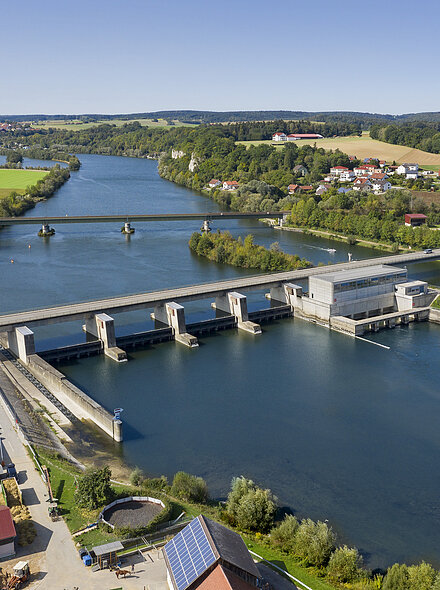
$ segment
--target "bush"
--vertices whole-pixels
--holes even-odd
[[[142,484],[142,488],[146,490],[161,491],[169,492],[170,488],[167,477],[163,475],[161,477],[153,478],[147,478],[143,480]]]
[[[345,545],[336,549],[331,556],[329,562],[327,569],[327,573],[328,577],[332,582],[341,583],[351,582],[355,581],[359,578],[360,570],[362,563],[362,559],[356,548],[350,548]]]
[[[291,551],[294,547],[294,538],[299,526],[299,523],[295,516],[291,515],[286,515],[283,521],[276,527],[271,530],[270,537],[272,544],[286,551]]]
[[[235,523],[242,529],[262,532],[266,532],[272,524],[276,510],[276,500],[269,489],[264,490],[255,485],[253,481],[242,477],[232,479],[231,491],[228,497],[226,508],[227,512],[232,516]]]
[[[328,562],[335,543],[335,536],[331,528],[324,523],[320,521],[316,523],[310,519],[303,519],[295,536],[295,553],[307,563],[311,565],[321,567],[325,566]]]
[[[396,563],[388,569],[386,576],[384,580],[383,586],[383,590],[411,590],[409,585],[408,568],[405,564],[400,565],[401,564]]]
[[[88,469],[83,477],[80,478],[75,495],[76,500],[79,506],[85,508],[92,510],[105,505],[111,501],[113,497],[113,491],[110,484],[111,472],[107,465],[101,469]]]
[[[174,477],[171,489],[171,495],[182,499],[189,502],[204,503],[208,500],[208,490],[207,485],[203,478],[194,476],[180,470]]]
[[[138,487],[142,484],[145,478],[143,473],[142,470],[137,467],[131,472],[130,477],[130,481],[131,485]]]

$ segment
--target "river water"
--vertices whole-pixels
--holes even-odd
[[[272,489],[283,506],[288,506],[301,517],[328,519],[343,541],[360,547],[371,567],[385,566],[396,560],[411,562],[423,558],[439,565],[440,517],[438,456],[440,450],[438,369],[440,328],[424,322],[368,336],[370,340],[390,346],[390,351],[298,320],[284,320],[265,326],[261,337],[229,331],[201,339],[199,349],[191,350],[171,342],[130,353],[130,362],[120,365],[100,356],[60,366],[65,374],[107,408],[123,407],[125,441],[121,451],[125,460],[152,475],[171,475],[180,469],[205,477],[214,498],[226,496],[232,476],[243,474]],[[34,225],[5,228],[0,233],[0,312],[4,312],[210,281],[256,273],[204,261],[190,253],[187,243],[192,231],[199,229],[197,222],[136,223],[136,233],[128,239],[121,235],[118,224],[58,225],[53,239],[38,239]],[[160,179],[153,161],[82,154],[83,167],[49,200],[40,204],[26,215],[61,215],[183,212],[218,211],[217,205],[205,197]],[[317,264],[346,260],[350,250],[356,259],[381,255],[378,251],[291,232],[281,232],[254,221],[216,221],[214,229],[229,229],[234,236],[253,233],[256,242],[268,246],[276,240],[286,252],[299,254]],[[35,329],[38,350],[85,340],[79,322]],[[116,315],[117,334],[152,328],[148,312]],[[412,264],[408,274],[440,285],[440,262]],[[187,322],[213,316],[208,301],[186,304]],[[250,294],[250,310],[268,306],[263,293]]]

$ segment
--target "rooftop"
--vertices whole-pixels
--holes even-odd
[[[96,556],[99,556],[118,551],[123,550],[124,548],[121,542],[117,541],[94,547],[93,550]]]
[[[388,265],[378,265],[365,268],[350,269],[345,271],[341,271],[333,273],[324,274],[317,276],[310,277],[310,279],[316,280],[317,279],[333,283],[346,282],[365,278],[385,276],[391,274],[395,274],[405,272],[406,274],[407,270]]]
[[[11,538],[16,536],[15,526],[13,522],[11,513],[10,508],[4,506],[0,506],[0,541]]]

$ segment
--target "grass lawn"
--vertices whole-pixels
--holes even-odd
[[[29,186],[35,185],[40,180],[44,178],[48,173],[47,171],[19,169],[0,169],[0,196],[4,196],[9,194],[13,191],[22,192]]]
[[[397,163],[414,162],[426,168],[440,169],[440,154],[433,154],[416,149],[404,146],[390,144],[370,138],[369,133],[365,132],[361,137],[356,136],[342,137],[326,138],[314,140],[298,140],[294,142],[297,146],[308,145],[315,145],[326,149],[339,150],[349,155],[353,155],[360,159],[363,159],[368,157],[382,159],[388,162],[396,161]],[[262,141],[250,141],[238,142],[246,145],[271,144],[272,140],[266,140]],[[283,141],[280,147],[286,145]]]
[[[121,126],[128,123],[139,122],[142,126],[162,128],[166,128],[171,129],[173,126],[167,125],[165,119],[158,119],[157,123],[150,119],[132,119],[126,120],[122,119],[104,120],[86,123],[79,120],[61,120],[45,121],[37,121],[31,125],[35,128],[39,128],[43,129],[54,128],[63,130],[78,130],[85,129],[102,124],[110,124],[118,126]],[[183,123],[177,120],[174,120],[174,126],[178,127],[181,126],[190,127],[197,126],[194,124]]]

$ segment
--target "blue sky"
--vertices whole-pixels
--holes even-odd
[[[440,78],[438,71],[440,52],[440,2],[436,0],[390,0],[357,2],[353,0],[224,0],[220,2],[205,0],[77,0],[70,2],[55,0],[23,0],[19,3],[3,2],[0,8],[0,48],[3,64],[0,86],[0,114],[37,113],[123,113],[173,109],[234,110],[280,109],[295,110],[350,110],[393,113],[440,110]]]

